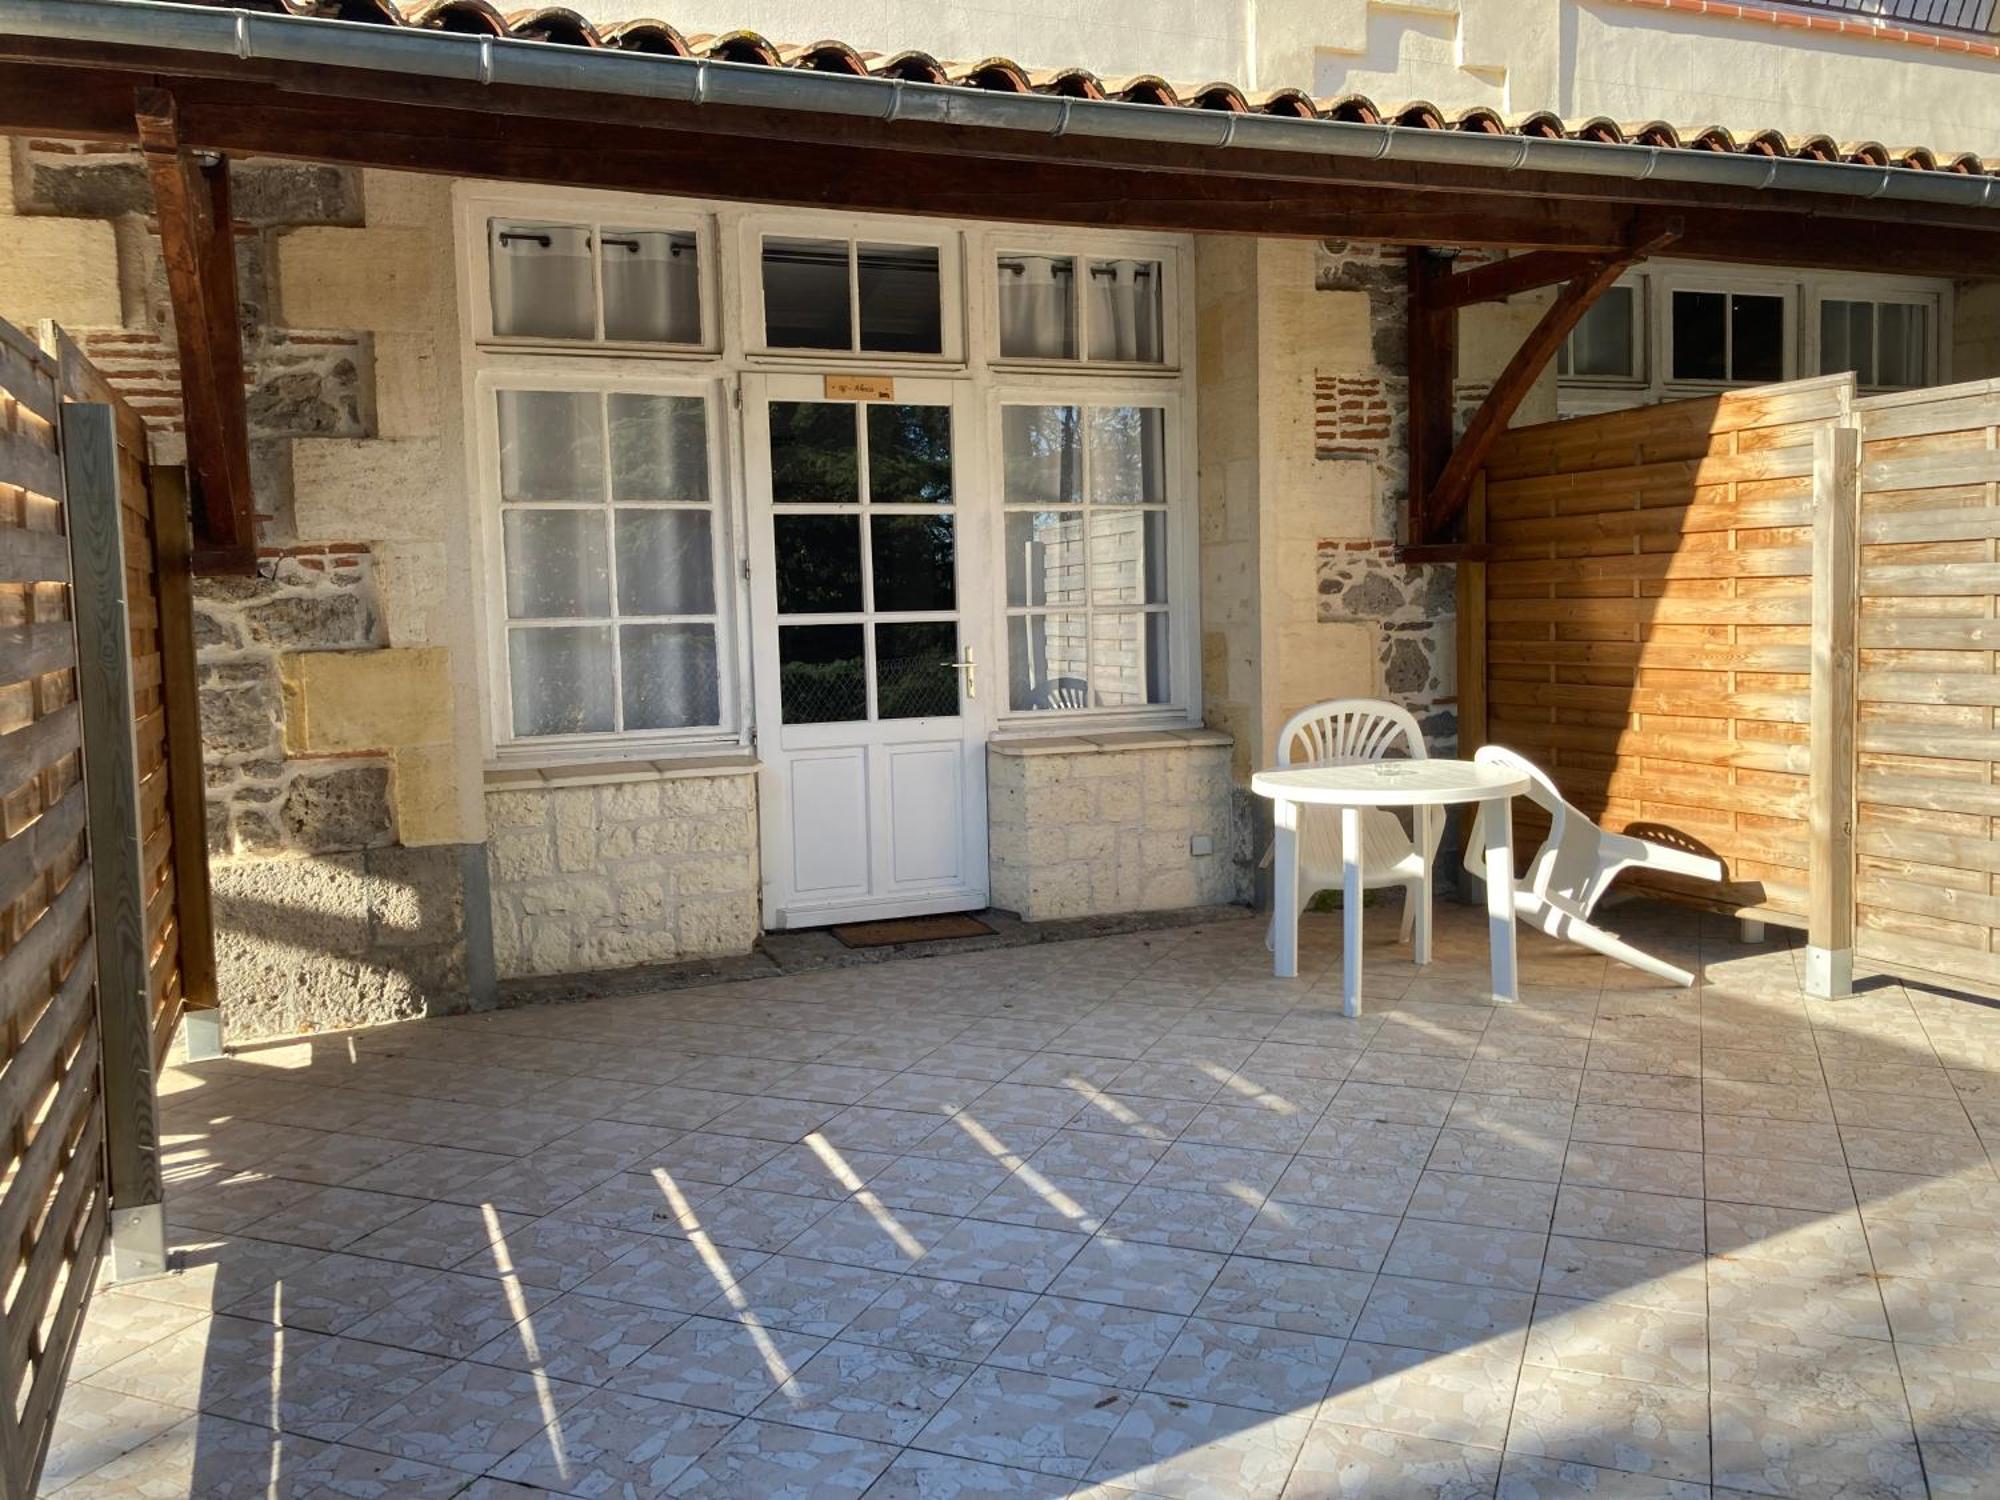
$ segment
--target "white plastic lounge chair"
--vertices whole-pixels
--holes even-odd
[[[1723,866],[1715,859],[1624,834],[1606,832],[1561,795],[1551,778],[1531,761],[1501,746],[1484,746],[1475,753],[1475,761],[1519,771],[1530,779],[1529,797],[1550,816],[1550,832],[1530,863],[1526,878],[1516,886],[1516,918],[1555,938],[1581,945],[1683,988],[1693,984],[1695,976],[1629,945],[1589,920],[1592,910],[1617,875],[1633,867],[1719,883]],[[1483,806],[1474,822],[1465,853],[1466,868],[1479,875],[1486,845]]]
[[[1277,736],[1280,765],[1385,759],[1399,751],[1411,760],[1428,758],[1421,731],[1413,715],[1401,706],[1381,700],[1347,699],[1314,704],[1290,717]],[[1416,915],[1425,898],[1426,872],[1435,859],[1444,821],[1436,809],[1418,809],[1414,822],[1420,838],[1414,839],[1394,813],[1375,808],[1363,811],[1362,887],[1368,889],[1402,885],[1405,895],[1400,939],[1411,940]],[[1299,875],[1297,890],[1302,912],[1320,890],[1342,887],[1343,856],[1338,809],[1308,806],[1298,809]],[[1418,963],[1428,962],[1428,951],[1415,954]],[[1267,932],[1267,948],[1273,941],[1274,928]]]

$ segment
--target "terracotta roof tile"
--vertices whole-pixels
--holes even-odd
[[[1106,79],[1081,66],[1030,69],[1005,57],[953,61],[912,49],[885,55],[863,51],[839,39],[777,44],[751,30],[687,37],[663,20],[633,20],[600,26],[566,6],[502,10],[488,0],[196,0],[221,7],[372,24],[417,27],[546,43],[889,78],[1014,93],[1040,92],[1081,99],[1114,99],[1158,108],[1188,108],[1545,139],[1568,139],[1969,174],[2000,173],[2000,164],[1971,153],[1943,153],[1921,146],[1890,149],[1877,142],[1837,143],[1825,135],[1790,137],[1776,129],[1757,130],[1740,138],[1719,124],[1690,129],[1659,120],[1624,125],[1604,117],[1571,122],[1548,110],[1507,118],[1481,106],[1448,111],[1424,100],[1386,103],[1355,93],[1319,100],[1290,87],[1248,93],[1225,81],[1180,85],[1153,74]]]

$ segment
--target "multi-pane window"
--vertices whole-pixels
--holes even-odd
[[[1129,709],[1171,703],[1169,512],[1176,502],[1169,462],[1169,411],[1159,404],[1078,402],[1073,404],[1004,404],[1001,413],[1004,566],[1010,710],[1022,712]]]
[[[503,559],[506,672],[511,733],[520,739],[712,729],[722,724],[717,561],[721,528],[712,491],[708,402],[704,396],[611,389],[506,388],[494,393],[498,459],[498,518]]]
[[[775,400],[769,403],[773,568],[776,599],[781,718],[788,725],[947,716],[959,713],[957,543],[950,406],[912,403]]]
[[[1824,374],[1852,371],[1862,387],[1886,389],[1916,387],[1931,379],[1931,308],[1928,303],[1824,297],[1819,304],[1819,370]]]
[[[1677,382],[1759,383],[1783,380],[1786,368],[1787,299],[1782,295],[1739,291],[1674,288],[1670,298],[1671,378]]]
[[[999,358],[1006,360],[1081,360],[1100,363],[1160,364],[1166,359],[1164,274],[1161,260],[1023,251],[1002,251],[995,259]]]
[[[929,355],[945,354],[943,254],[938,245],[828,239],[771,234],[759,240],[764,345],[772,350],[839,351]]]
[[[613,223],[569,223],[495,218],[488,221],[491,329],[494,337],[584,343],[698,345],[703,342],[699,237],[694,229],[622,228]]]

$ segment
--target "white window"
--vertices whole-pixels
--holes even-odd
[[[1904,299],[1888,300],[1827,292],[1818,299],[1818,369],[1824,374],[1852,371],[1863,388],[1888,390],[1916,387],[1933,381],[1933,305],[1925,301]]]
[[[1605,290],[1584,314],[1557,354],[1558,376],[1582,380],[1627,382],[1643,378],[1643,321],[1641,315],[1643,281],[1615,285]]]
[[[999,408],[1009,712],[1038,713],[1147,709],[1183,701],[1185,691],[1175,678],[1176,530],[1190,500],[1181,490],[1176,407],[1161,395],[1086,390],[1044,398],[1008,397]]]
[[[490,381],[484,392],[492,425],[486,506],[500,581],[500,737],[503,741],[576,742],[604,736],[715,737],[729,721],[724,516],[718,505],[714,401],[702,388],[660,388],[637,380],[583,381],[527,377]]]
[[[1171,362],[1170,260],[1142,255],[1095,253],[1072,247],[1009,248],[1003,245],[992,257],[998,358],[1004,361],[1076,361],[1098,364],[1162,365]]]
[[[820,220],[754,222],[743,237],[745,283],[751,291],[748,347],[773,353],[823,358],[843,354],[940,359],[963,357],[958,313],[956,237],[891,229],[848,235],[827,235]]]
[[[1578,323],[1556,358],[1560,413],[1566,416],[1681,398],[1729,388],[1853,370],[1862,388],[1884,390],[1933,384],[1948,378],[1938,330],[1949,326],[1950,286],[1938,281],[1882,274],[1776,273],[1772,270],[1657,261],[1606,291]]]
[[[641,217],[574,220],[489,214],[484,220],[488,295],[480,311],[482,334],[496,341],[581,345],[626,345],[701,348],[710,344],[703,229],[697,219],[639,221]]]

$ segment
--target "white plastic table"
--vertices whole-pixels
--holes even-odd
[[[1359,1016],[1362,975],[1362,812],[1369,809],[1410,808],[1416,813],[1418,850],[1427,850],[1430,822],[1445,805],[1491,803],[1487,829],[1485,869],[1493,998],[1511,1003],[1518,995],[1514,915],[1514,868],[1511,841],[1511,798],[1529,788],[1526,775],[1502,767],[1448,759],[1394,759],[1296,765],[1255,772],[1250,789],[1274,802],[1274,972],[1279,978],[1297,976],[1298,886],[1297,808],[1306,804],[1339,808],[1343,862],[1343,1006],[1346,1016]],[[1415,960],[1420,966],[1430,960],[1431,916],[1431,871],[1426,869],[1414,925]]]

